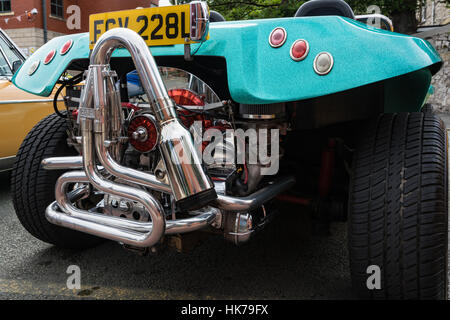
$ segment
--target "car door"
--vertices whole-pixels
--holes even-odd
[[[53,95],[49,97],[42,97],[30,94],[16,87],[12,84],[11,79],[15,70],[25,59],[16,46],[5,34],[2,29],[0,31],[0,171],[11,169],[16,154],[24,138],[34,125],[47,115],[53,112]]]

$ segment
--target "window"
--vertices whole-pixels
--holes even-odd
[[[0,48],[2,52],[11,65],[16,61],[18,60],[22,60],[22,58],[17,54],[17,50],[13,45],[9,44],[1,37],[0,38]]]
[[[56,17],[63,18],[64,18],[64,14],[63,16],[64,11],[63,0],[51,0],[50,5],[51,11],[51,15]]]
[[[0,0],[0,12],[10,12],[11,10],[11,1],[9,0]]]
[[[15,63],[21,63],[24,59],[13,44],[5,40],[3,36],[0,36],[0,77],[9,76],[13,75],[12,69]]]

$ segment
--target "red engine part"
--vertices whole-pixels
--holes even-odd
[[[198,113],[184,109],[178,109],[177,113],[180,119],[184,125],[188,128],[196,121],[201,121],[204,132],[208,129],[212,129],[212,128],[224,131],[230,126],[223,124],[213,125],[212,121],[205,118],[203,114]],[[205,106],[204,98],[187,89],[173,89],[168,91],[168,95],[172,98],[177,105],[186,106]],[[202,151],[209,143],[209,141],[204,141],[202,144]]]
[[[174,100],[176,104],[181,105],[199,106],[203,106],[206,104],[205,103],[202,97],[187,89],[173,89],[168,91],[168,95]]]
[[[186,106],[204,106],[205,104],[204,100],[198,95],[191,91],[187,89],[173,89],[168,91],[168,95],[172,98],[177,105]],[[179,109],[177,113],[180,119],[184,125],[188,128],[196,121],[203,121],[205,120],[203,115],[184,109]]]
[[[131,119],[127,132],[129,139],[130,144],[138,151],[145,153],[154,150],[157,144],[158,138],[158,131],[155,123],[152,117],[148,115],[140,115]]]

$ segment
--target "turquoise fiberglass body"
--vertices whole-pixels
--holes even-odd
[[[385,87],[385,111],[416,111],[420,109],[429,89],[432,74],[438,71],[441,65],[441,59],[433,47],[425,40],[374,28],[353,20],[336,16],[320,17],[287,18],[210,23],[210,39],[201,44],[194,44],[190,50],[198,56],[208,56],[223,57],[226,61],[228,85],[231,98],[238,103],[253,104],[265,104],[309,99],[352,89],[374,83],[383,82]],[[89,34],[83,33],[55,38],[40,48],[29,58],[15,75],[13,81],[19,88],[37,95],[48,96],[62,73],[75,61],[89,58]],[[314,58],[322,51],[330,52],[334,59],[334,67],[328,75],[322,76],[315,73],[313,66]],[[294,61],[289,54],[292,43],[298,39],[306,39],[311,47],[308,56],[302,61]],[[185,53],[183,45],[150,47],[153,56],[181,56]],[[287,39],[283,47],[273,48],[268,43],[269,34],[275,27],[283,27],[287,32]],[[53,49],[59,50],[68,39],[75,40],[72,49],[65,55],[57,54],[51,63],[46,65],[42,63],[46,55]],[[28,74],[31,64],[40,59],[40,65],[33,75]],[[127,50],[119,49],[114,54],[115,58],[128,56]]]

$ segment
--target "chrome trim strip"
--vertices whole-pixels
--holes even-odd
[[[0,158],[0,172],[12,170],[12,169],[16,156],[12,156],[8,157]]]
[[[32,100],[0,100],[0,104],[12,104],[29,103],[40,103],[49,102],[53,102],[53,99],[34,99]],[[63,99],[59,99],[58,102],[64,102],[64,100]]]

